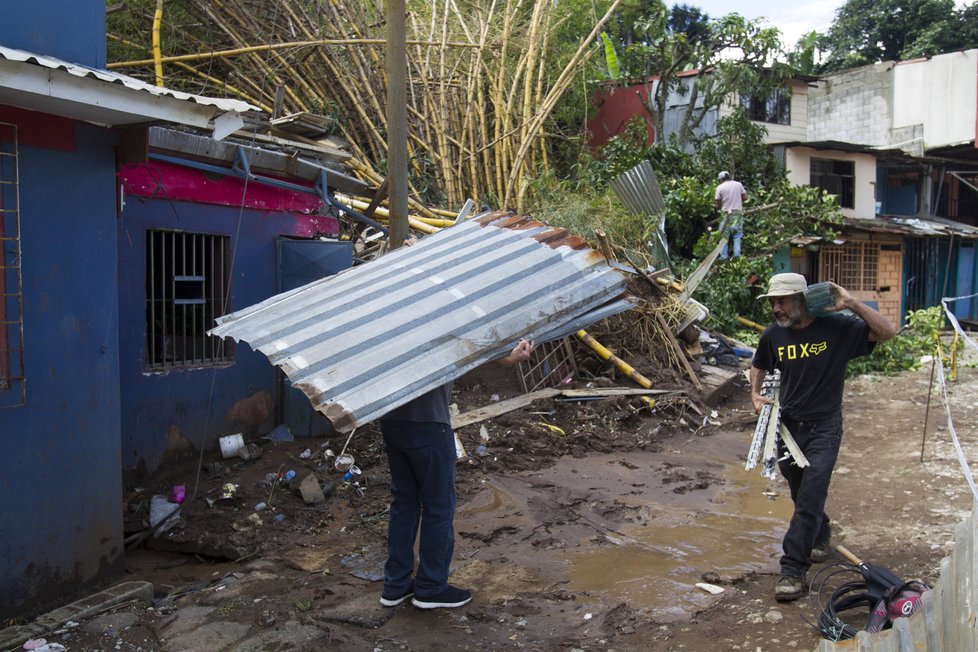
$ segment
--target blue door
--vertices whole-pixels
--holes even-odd
[[[956,292],[956,296],[967,296],[975,293],[975,241],[963,241],[959,243]],[[953,314],[959,319],[976,319],[976,301],[973,297],[969,299],[956,301],[952,304]]]
[[[297,239],[281,237],[276,240],[276,252],[278,264],[278,291],[283,292],[294,289],[351,267],[353,260],[351,242],[335,240]],[[295,437],[307,437],[332,434],[331,424],[320,414],[314,411],[307,397],[301,392],[293,388],[284,374],[280,372],[282,381],[281,402],[284,422]]]

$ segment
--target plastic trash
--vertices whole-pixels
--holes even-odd
[[[312,453],[311,449],[306,448],[301,454],[300,452],[299,458],[302,459],[307,459],[311,457]]]
[[[356,477],[361,475],[362,471],[356,466],[354,465],[349,468],[345,474],[342,479],[343,482],[349,482],[353,481]]]
[[[185,485],[174,485],[171,490],[170,502],[177,504],[181,504],[184,502],[185,498],[186,489]]]
[[[277,513],[274,518],[278,522],[283,522],[286,518],[285,514],[281,513]]]
[[[179,508],[180,506],[167,500],[167,498],[161,495],[156,495],[152,497],[150,507],[150,528],[154,529],[163,521]],[[167,531],[179,520],[179,516],[175,516],[170,518],[156,530],[157,534]]]
[[[263,502],[260,502],[255,505],[255,511],[261,511],[267,508],[267,503]]]
[[[335,461],[334,466],[336,470],[342,473],[346,473],[354,464],[355,461],[353,455],[345,453],[338,456]]]
[[[244,446],[243,435],[241,433],[223,436],[219,439],[222,457],[227,458],[233,457],[238,454],[238,450]]]
[[[282,484],[289,487],[296,476],[296,472],[293,470],[288,470],[282,478]]]
[[[264,439],[277,442],[289,442],[295,440],[288,427],[286,424],[281,424],[264,436]]]

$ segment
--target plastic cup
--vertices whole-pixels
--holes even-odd
[[[355,460],[352,455],[344,453],[338,456],[334,462],[334,466],[337,471],[344,473],[348,471],[354,464]]]

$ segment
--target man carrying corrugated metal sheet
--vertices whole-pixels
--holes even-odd
[[[768,292],[759,296],[769,300],[775,320],[761,336],[750,370],[752,404],[756,413],[773,400],[760,395],[766,373],[778,369],[781,373],[779,397],[782,420],[809,463],[805,468],[794,465],[790,457],[781,461],[779,467],[789,486],[794,511],[783,541],[783,554],[780,560],[781,577],[775,588],[776,601],[789,601],[802,598],[806,586],[805,577],[810,564],[824,562],[829,552],[831,529],[824,509],[832,472],[837,459],[843,432],[842,399],[848,360],[871,353],[876,343],[888,340],[896,334],[896,329],[888,319],[833,282],[820,288],[824,296],[811,294],[804,276],[792,272],[771,276]],[[850,310],[856,316],[831,314],[843,310]],[[826,312],[824,316],[814,316],[818,306]]]
[[[411,598],[413,606],[424,609],[461,607],[472,599],[471,592],[447,583],[454,546],[454,519],[456,504],[455,475],[456,451],[449,407],[452,383],[447,383],[393,410],[381,418],[380,423],[391,474],[391,503],[388,530],[388,557],[384,569],[384,583],[381,604],[392,608]],[[511,366],[528,359],[533,347],[532,343],[522,338],[513,350],[495,364]],[[420,529],[417,573],[415,569],[414,545]]]

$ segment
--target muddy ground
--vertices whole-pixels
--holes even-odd
[[[342,438],[262,444],[263,455],[255,461],[222,460],[219,452],[205,454],[195,497],[196,459],[164,469],[142,491],[129,493],[129,524],[138,531],[150,496],[185,483],[188,493],[181,520],[170,533],[128,554],[126,578],[152,581],[156,595],[154,606],[130,605],[47,637],[76,650],[409,650],[813,650],[821,635],[803,620],[812,613],[808,601],[780,605],[773,600],[780,540],[791,510],[785,484],[742,469],[754,420],[743,381],[732,385],[715,411],[699,415],[680,399],[661,399],[653,412],[633,397],[574,403],[551,400],[458,431],[471,458],[458,465],[459,504],[453,583],[473,589],[473,603],[457,610],[419,611],[407,603],[391,610],[378,606],[385,549],[387,473],[376,429],[359,429],[348,446],[363,472],[358,490],[321,462],[324,448],[341,449]],[[951,550],[954,525],[966,515],[973,502],[956,457],[936,385],[930,405],[924,461],[919,461],[931,367],[893,377],[862,377],[849,382],[845,399],[846,435],[827,504],[841,542],[864,558],[934,585],[941,560]],[[969,460],[978,460],[978,369],[962,365],[950,392],[955,427]],[[519,393],[511,376],[469,376],[456,383],[455,399],[462,411]],[[292,469],[336,486],[322,505],[306,505],[292,489],[263,486],[267,474]],[[575,385],[627,384],[581,371]],[[224,483],[239,485],[233,500],[217,500]],[[717,596],[695,585],[704,582],[724,589]]]

